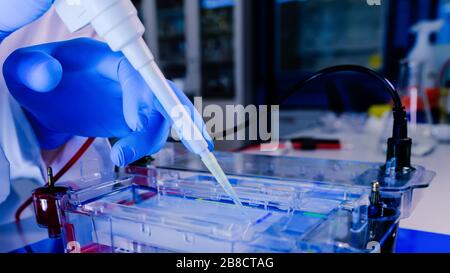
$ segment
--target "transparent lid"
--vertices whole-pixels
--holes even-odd
[[[417,188],[425,188],[429,186],[435,174],[421,166],[415,166],[415,171],[407,175],[400,176],[395,174],[395,172],[387,172],[382,170],[383,163],[375,163],[339,160],[333,160],[279,156],[269,156],[240,153],[232,153],[216,152],[215,154],[219,162],[227,175],[234,175],[284,180],[308,182],[355,187],[360,187],[369,188],[374,180],[380,182],[383,191],[405,191]],[[182,149],[175,149],[171,147],[166,149],[156,159],[152,164],[158,168],[195,171],[204,173],[208,172],[199,157]]]

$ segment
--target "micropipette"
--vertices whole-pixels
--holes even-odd
[[[77,31],[83,27],[90,24],[96,32],[110,47],[114,51],[121,51],[135,69],[139,72],[162,106],[171,117],[175,131],[189,149],[200,156],[205,165],[237,206],[243,208],[242,204],[215,157],[209,150],[208,144],[199,128],[195,124],[190,115],[174,92],[156,63],[150,50],[143,39],[145,28],[138,17],[136,9],[130,0],[56,0],[55,5],[57,13],[71,32]]]

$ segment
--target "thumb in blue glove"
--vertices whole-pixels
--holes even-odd
[[[159,104],[140,76],[121,54],[112,52],[106,44],[90,39],[77,39],[74,40],[31,47],[18,50],[8,57],[4,65],[4,74],[7,85],[12,95],[24,108],[43,149],[53,149],[62,145],[73,136],[94,137],[117,137],[121,139],[114,145],[111,155],[113,162],[119,166],[124,166],[141,158],[156,152],[164,145],[170,130],[170,123],[160,111]],[[177,90],[178,97],[191,109],[195,109],[181,91]],[[126,119],[123,112],[128,113]]]
[[[15,31],[39,18],[41,16],[50,8],[54,1],[55,0],[0,0],[0,42],[10,34]]]
[[[127,123],[133,131],[139,131],[149,126],[149,122],[154,114],[153,112],[155,109],[164,116],[166,120],[172,122],[172,115],[176,116],[181,113],[176,109],[172,109],[174,113],[168,113],[152,93],[142,91],[148,89],[147,85],[142,77],[134,69],[129,62],[123,62],[119,69],[120,80],[124,93],[124,115]],[[169,84],[179,99],[182,105],[190,115],[195,124],[202,134],[204,139],[207,141],[209,150],[212,151],[214,147],[213,141],[209,134],[201,116],[184,93],[171,82]],[[182,136],[177,135],[176,138],[180,138],[186,147],[192,152],[191,148],[187,140]],[[193,137],[189,135],[186,137]]]

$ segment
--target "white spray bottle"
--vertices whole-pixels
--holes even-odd
[[[423,21],[418,23],[412,27],[411,32],[416,34],[417,36],[415,45],[411,51],[408,56],[408,61],[415,63],[420,63],[423,67],[421,83],[422,83],[423,90],[427,90],[437,88],[437,74],[435,62],[436,62],[436,58],[434,53],[433,46],[430,40],[432,34],[438,32],[442,28],[444,24],[443,20],[437,20],[435,21]]]

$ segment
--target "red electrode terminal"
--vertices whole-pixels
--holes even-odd
[[[37,189],[33,191],[32,195],[36,218],[38,225],[43,228],[47,229],[50,238],[59,238],[61,235],[61,221],[60,217],[62,200],[68,189],[64,187],[57,187],[54,180],[52,168],[50,166],[47,171],[48,182],[46,186]]]

